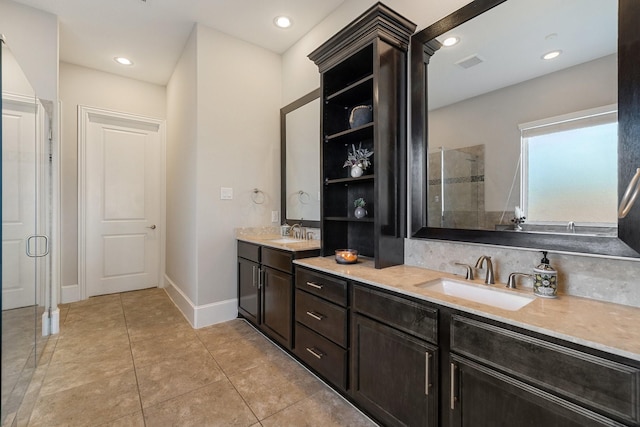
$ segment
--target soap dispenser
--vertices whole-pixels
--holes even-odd
[[[534,268],[534,284],[533,289],[536,296],[548,298],[557,298],[557,272],[549,263],[547,256],[547,251],[542,251],[543,257],[540,264]]]

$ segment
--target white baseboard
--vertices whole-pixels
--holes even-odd
[[[200,306],[196,306],[184,293],[169,277],[165,275],[165,290],[174,303],[192,326],[197,329],[237,318],[237,300],[236,298],[204,305]]]
[[[61,303],[69,303],[73,302],[80,301],[80,288],[78,284],[73,285],[66,285],[61,287]]]
[[[51,311],[51,318],[49,319],[47,310],[42,315],[42,335],[45,336],[56,334],[58,334],[60,330],[60,312],[58,308]]]

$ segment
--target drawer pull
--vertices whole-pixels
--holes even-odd
[[[323,359],[321,358],[325,355],[324,354],[315,349],[306,347],[308,348],[305,349],[314,356],[319,359]]]
[[[455,374],[456,366],[454,363],[450,363],[450,382],[451,380],[450,387],[450,406],[451,410],[455,410],[455,404],[457,399],[456,395],[455,378]]]
[[[315,320],[322,321],[325,316],[318,314],[315,313],[310,311],[307,311],[306,314],[311,317],[315,319]]]
[[[322,285],[307,281],[306,284],[311,287],[318,289],[322,289],[323,287]]]
[[[428,353],[425,353],[425,395],[429,396],[429,389],[431,385],[430,382],[430,372],[429,368],[430,364],[430,353],[426,352]]]

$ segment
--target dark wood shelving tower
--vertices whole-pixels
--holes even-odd
[[[376,269],[404,263],[404,238],[406,234],[406,134],[407,52],[410,37],[415,29],[415,25],[381,3],[377,3],[346,27],[310,54],[309,58],[315,62],[321,74],[321,140],[321,166],[323,186],[321,196],[322,256],[331,256],[336,249],[346,248],[357,249],[361,255],[374,259]],[[348,168],[342,167],[352,144],[373,150],[372,165],[361,177],[351,179]],[[372,105],[372,122],[353,128],[349,126],[349,115],[352,108],[361,105]],[[354,216],[354,201],[361,197],[366,201],[367,217],[360,219]]]

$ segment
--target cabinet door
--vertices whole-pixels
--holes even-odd
[[[503,374],[458,356],[452,354],[450,366],[450,381],[452,385],[449,398],[451,426],[486,427],[538,426],[555,427],[623,426],[612,420]]]
[[[292,328],[293,284],[292,276],[283,272],[266,267],[264,268],[263,287],[262,325],[272,337],[290,349],[291,345]]]
[[[386,425],[393,426],[437,426],[437,348],[404,333],[357,314],[353,314],[351,371],[352,387],[351,392],[354,399],[365,409]]]
[[[248,320],[257,325],[259,324],[259,314],[260,300],[258,284],[258,280],[260,272],[258,264],[243,258],[238,258],[238,310],[240,314]]]

